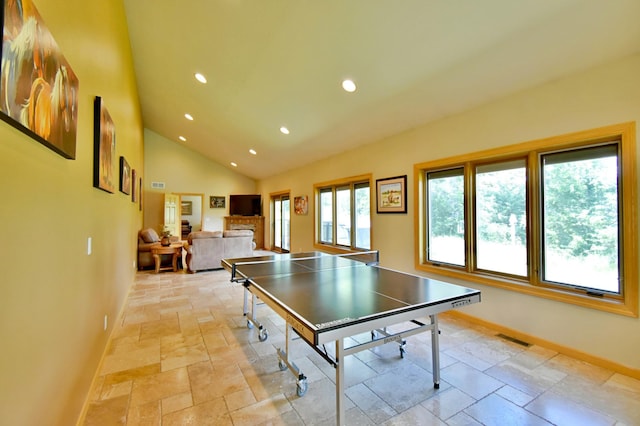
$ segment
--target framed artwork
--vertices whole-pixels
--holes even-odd
[[[115,182],[116,180],[114,172],[115,146],[116,142],[115,135],[115,127],[108,111],[100,97],[96,97],[94,103],[94,163],[93,186],[104,191],[111,193],[115,192]]]
[[[407,213],[407,195],[406,191],[407,179],[407,175],[376,180],[377,210],[377,213]]]
[[[210,196],[210,208],[225,208],[225,197],[223,196]]]
[[[308,212],[308,196],[304,195],[305,196],[300,196],[294,197],[294,211],[296,215],[306,215]]]
[[[181,201],[181,211],[182,215],[192,215],[192,201]]]
[[[138,200],[137,178],[137,174],[135,169],[131,169],[131,181],[132,183],[131,188],[131,192],[132,196],[131,199],[133,203],[136,203]]]
[[[132,181],[131,174],[131,170],[129,164],[123,156],[120,156],[120,186],[119,188],[122,193],[129,195],[131,192]]]
[[[2,4],[3,38],[2,50],[0,96],[0,118],[6,122],[67,159],[75,159],[77,124],[79,81],[32,2],[27,5],[20,1],[4,0]]]
[[[143,184],[142,177],[140,177],[139,180],[139,210],[142,211],[142,207],[143,203],[142,204],[143,194]]]

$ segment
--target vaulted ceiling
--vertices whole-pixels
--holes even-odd
[[[275,0],[124,0],[144,124],[147,128],[253,179],[261,179],[396,134],[424,123],[467,110],[500,97],[604,63],[640,52],[640,1],[636,0]],[[349,94],[340,85],[345,78],[355,81],[358,90]],[[206,85],[194,79],[197,72],[207,77]],[[279,131],[284,125],[290,134]]]

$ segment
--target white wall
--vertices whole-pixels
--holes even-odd
[[[188,201],[192,203],[192,211],[190,215],[185,214],[184,209],[182,212],[181,220],[188,220],[193,232],[201,230],[202,224],[202,199],[200,196],[186,195],[181,195],[181,202]]]
[[[626,59],[614,62],[495,101],[478,108],[428,124],[369,145],[260,182],[259,189],[265,198],[270,192],[291,189],[291,196],[309,195],[310,214],[306,216],[291,215],[292,251],[313,250],[313,183],[368,173],[375,179],[408,174],[408,215],[372,215],[373,248],[381,251],[381,264],[401,270],[418,273],[414,268],[414,198],[413,165],[428,161],[617,123],[640,120],[640,54]],[[483,303],[463,309],[470,315],[634,369],[640,369],[640,320],[476,284],[468,284],[483,291]],[[265,208],[268,224],[272,221],[269,210]]]

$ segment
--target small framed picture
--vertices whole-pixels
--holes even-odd
[[[131,191],[131,169],[128,163],[125,158],[126,157],[120,156],[120,191],[126,195],[130,195]]]
[[[115,127],[110,115],[101,97],[96,97],[94,103],[94,155],[93,186],[106,192],[114,193],[117,182],[117,177],[114,171],[115,164],[117,160],[116,155],[116,144]]]
[[[407,213],[407,195],[406,191],[407,175],[376,180],[377,210],[377,213]]]
[[[135,169],[131,169],[131,188],[132,202],[135,203],[138,201],[139,191],[137,187],[138,180],[137,179],[137,173]]]
[[[306,215],[308,212],[308,196],[304,195],[305,196],[300,196],[294,197],[294,211],[296,215]]]
[[[181,201],[181,211],[182,215],[192,215],[193,208],[193,204],[192,201]]]
[[[210,208],[225,208],[225,197],[223,196],[210,196]]]

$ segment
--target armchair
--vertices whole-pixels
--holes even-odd
[[[152,228],[147,228],[138,232],[138,269],[141,270],[147,268],[155,268],[155,260],[152,255],[150,248],[161,245],[161,240],[156,231]],[[175,243],[180,241],[180,238],[176,236],[171,236],[170,239],[171,243]]]
[[[190,225],[188,220],[182,220],[181,223],[181,231],[182,239],[185,240],[191,232],[192,228],[192,226]]]

